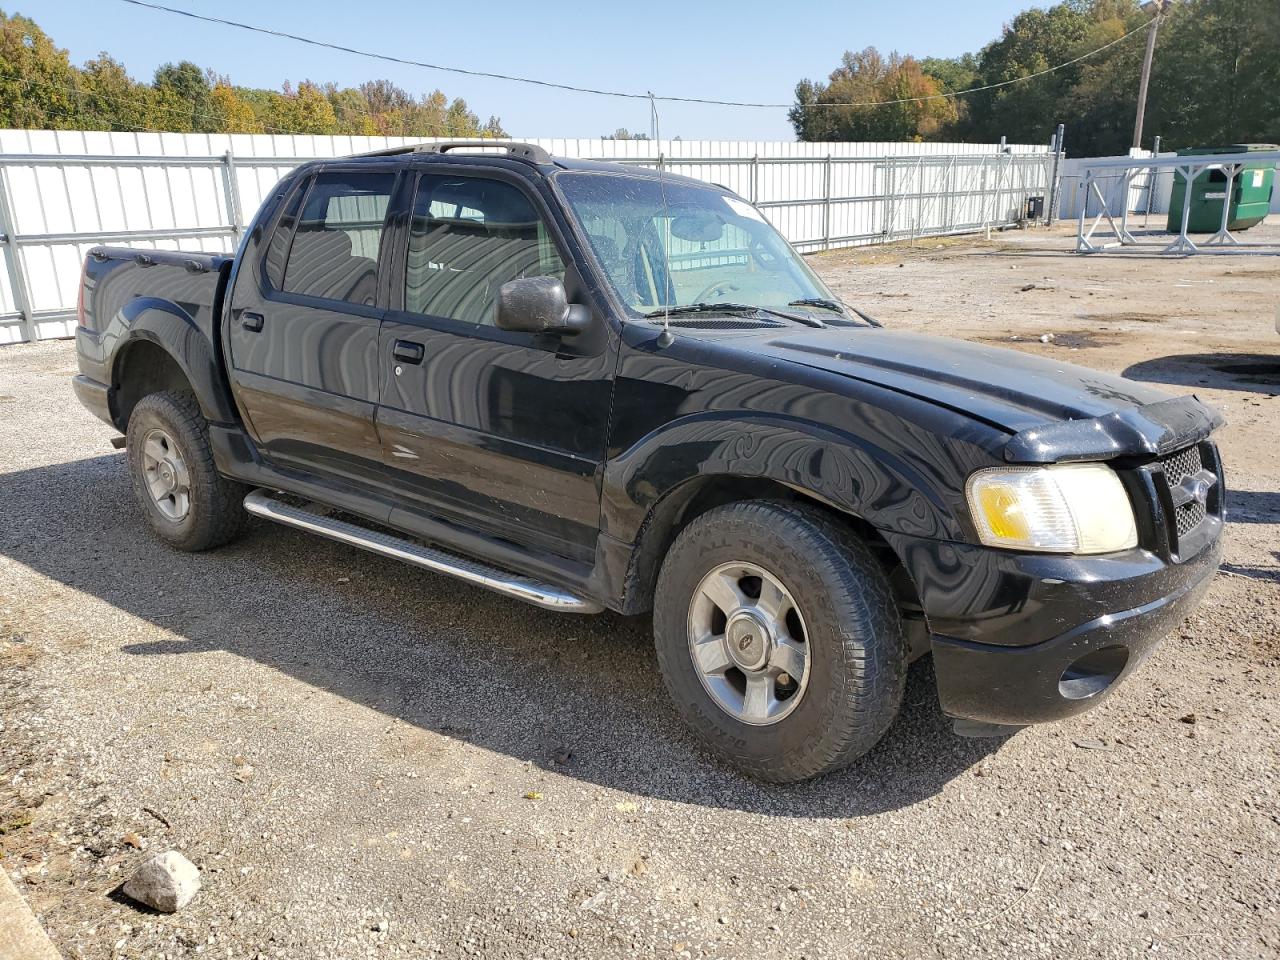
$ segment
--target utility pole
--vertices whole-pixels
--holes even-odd
[[[1143,129],[1153,57],[1159,26],[1165,12],[1171,5],[1174,0],[1150,0],[1140,8],[1145,12],[1154,14],[1149,27],[1140,83],[1134,129],[1133,144],[1134,149],[1141,149]]]

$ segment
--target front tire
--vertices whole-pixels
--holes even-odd
[[[679,535],[664,560],[655,595],[654,624],[658,660],[669,692],[690,726],[716,755],[754,778],[775,782],[799,781],[847,766],[877,743],[899,712],[905,684],[908,648],[887,578],[870,549],[841,524],[817,508],[781,502],[749,501],[716,508],[697,518]]]
[[[178,549],[191,552],[205,550],[227,543],[244,533],[250,519],[241,504],[249,489],[220,475],[214,463],[206,423],[195,397],[189,393],[161,392],[145,396],[135,407],[129,419],[126,438],[128,465],[135,496],[152,530],[165,542]]]

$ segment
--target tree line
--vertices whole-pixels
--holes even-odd
[[[77,68],[31,18],[0,12],[0,128],[103,130],[149,130],[204,133],[260,133],[427,137],[506,137],[498,117],[482,122],[462,98],[449,98],[439,89],[418,98],[385,79],[346,88],[304,80],[296,85],[286,82],[279,91],[233,85],[230,79],[186,61],[158,67],[150,84],[132,79],[122,63],[103,53]]]
[[[1139,29],[1151,19],[1136,0],[1065,0],[1050,7],[1027,9],[1005,26],[1000,36],[977,52],[953,58],[916,58],[896,53],[885,56],[873,48],[847,53],[826,81],[800,81],[790,118],[799,140],[918,140],[992,142],[1003,136],[1014,142],[1046,143],[1059,123],[1066,124],[1068,149],[1077,156],[1123,154],[1130,148],[1146,32]],[[1158,134],[1169,148],[1280,141],[1280,13],[1274,0],[1183,0],[1172,5],[1159,29],[1144,129],[1144,147]],[[1135,30],[1140,32],[1096,55],[1050,74],[988,90],[976,89],[1028,77],[1101,48]],[[839,104],[906,101],[872,108]],[[948,99],[923,99],[969,90],[974,93]]]

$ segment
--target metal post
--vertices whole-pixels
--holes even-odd
[[[6,265],[16,312],[20,315],[24,339],[29,342],[35,342],[38,338],[38,332],[29,295],[16,232],[16,222],[9,200],[9,189],[7,168],[0,168],[0,231],[4,239]]]
[[[1159,172],[1157,167],[1148,168],[1148,182],[1144,221],[1144,229],[1149,229],[1149,218],[1152,211],[1154,195],[1158,181]],[[1152,160],[1158,159],[1161,140],[1161,135],[1155,135],[1152,154]]]
[[[750,199],[753,204],[759,202],[759,181],[758,177],[759,171],[759,155],[757,154],[751,158],[750,177],[750,186],[751,190]]]
[[[1082,170],[1081,177],[1085,192],[1084,198],[1080,204],[1078,219],[1077,252],[1093,252],[1093,247],[1086,234],[1085,225],[1092,171],[1086,168]]]
[[[923,155],[921,155],[915,165],[915,174],[917,185],[916,189],[914,217],[909,241],[909,245],[913,246],[918,235],[921,223],[924,192],[923,171]]]
[[[1195,253],[1198,249],[1195,243],[1189,239],[1187,229],[1194,182],[1199,171],[1192,165],[1175,168],[1175,177],[1180,174],[1184,177],[1185,186],[1180,231],[1177,238],[1163,252],[1170,253],[1177,251]]]
[[[1060,185],[1064,152],[1063,148],[1065,132],[1065,125],[1060,123],[1053,139],[1053,159],[1046,219],[1046,226],[1052,226],[1057,216],[1057,209],[1060,202]]]
[[[232,150],[228,149],[224,155],[222,168],[224,185],[224,190],[228,213],[235,236],[239,238],[243,231],[243,222],[234,157]]]
[[[979,196],[981,219],[983,226],[986,239],[990,240],[989,221],[987,210],[988,156],[984,154],[982,157],[982,165],[980,183]]]
[[[1222,242],[1236,244],[1237,240],[1229,231],[1228,226],[1236,177],[1244,171],[1243,165],[1231,164],[1223,167],[1223,171],[1226,176],[1225,187],[1223,198],[1223,207],[1218,231],[1206,241],[1206,245]]]
[[[955,210],[955,157],[950,157],[944,177],[946,211],[945,216],[939,218],[943,221],[941,225],[945,233],[949,234],[954,230]]]
[[[824,185],[823,196],[824,200],[823,215],[823,250],[830,250],[830,239],[831,235],[830,222],[832,191],[832,158],[830,154],[825,157],[824,166]]]
[[[892,241],[893,235],[895,214],[894,203],[894,194],[896,158],[889,157],[884,167],[884,185],[882,203],[882,235],[886,243]]]
[[[1150,24],[1141,75],[1132,147],[1137,148],[1141,147],[1145,111],[1151,70],[1158,29],[1167,0],[1156,0],[1158,11]]]
[[[1130,195],[1133,175],[1137,173],[1135,169],[1129,169],[1124,171],[1120,179],[1121,193],[1121,204],[1122,208],[1120,226],[1117,232],[1121,242],[1130,244],[1138,242],[1130,233],[1128,227],[1130,205],[1128,201]]]

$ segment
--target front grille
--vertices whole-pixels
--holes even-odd
[[[1167,504],[1170,510],[1169,532],[1172,550],[1177,553],[1195,549],[1198,542],[1197,534],[1208,516],[1220,512],[1221,494],[1221,477],[1216,475],[1216,456],[1206,460],[1205,444],[1198,444],[1165,457],[1158,462],[1168,496]]]
[[[1195,446],[1176,453],[1165,459],[1162,464],[1170,490],[1178,489],[1187,478],[1199,473],[1204,467],[1202,454],[1199,447]],[[1205,503],[1193,499],[1174,508],[1175,531],[1180,540],[1195,529],[1204,521],[1207,511]]]

